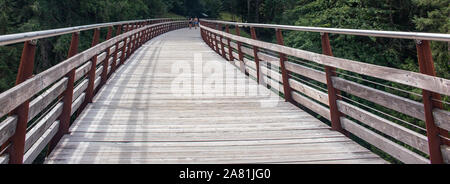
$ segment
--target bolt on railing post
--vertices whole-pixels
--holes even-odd
[[[227,38],[227,43],[229,51],[228,49],[229,59],[229,61],[234,61],[234,57],[232,53],[233,53],[233,50],[231,46],[231,39],[229,38]],[[226,25],[226,29],[225,27],[227,33],[230,33],[229,26],[230,25]]]
[[[12,113],[13,114],[17,115],[18,120],[17,121],[16,129],[14,134],[11,138],[11,146],[9,149],[10,158],[9,163],[12,164],[23,164],[23,159],[24,155],[26,132],[28,120],[29,106],[29,100],[27,100],[16,108]],[[16,80],[16,86],[27,80],[33,76],[34,65],[35,55],[37,40],[33,40],[29,41],[25,41],[22,53],[18,72]]]
[[[344,133],[340,120],[341,114],[338,109],[337,103],[339,91],[333,86],[332,78],[335,74],[335,68],[327,66],[325,66],[325,70],[327,83],[327,87],[329,100],[330,114],[331,119],[332,129],[336,131],[342,132]],[[333,55],[328,34],[329,33],[321,33],[321,37],[322,47],[323,54],[330,56],[334,56]]]
[[[280,66],[282,74],[283,85],[285,101],[293,103],[291,91],[291,88],[289,82],[289,73],[286,68],[285,66],[285,62],[287,61],[286,55],[283,53],[279,53],[280,62]],[[284,41],[283,37],[282,32],[280,29],[276,29],[276,35],[277,43],[284,46]]]
[[[261,76],[260,69],[260,63],[258,55],[259,50],[258,47],[254,46],[253,45],[254,58],[256,66],[257,78],[257,82],[259,83],[263,83],[263,77]],[[252,27],[250,28],[251,32],[251,35],[252,39],[257,40],[256,31],[254,27]]]
[[[86,107],[87,103],[92,103],[93,98],[94,94],[95,72],[96,74],[97,59],[98,55],[95,55],[91,60],[92,65],[88,75],[89,80],[88,87],[86,91],[86,98],[83,104],[81,109],[85,109],[83,108]],[[96,46],[99,42],[100,30],[99,28],[97,29],[95,29],[93,38],[91,46],[92,47]]]
[[[442,142],[440,136],[440,128],[436,126],[433,115],[433,108],[442,108],[442,103],[437,102],[442,99],[439,94],[431,92],[427,90],[422,90],[423,104],[424,104],[425,120],[427,134],[430,159],[431,164],[443,164],[443,157],[441,152],[441,148]],[[430,46],[430,41],[426,40],[417,40],[416,45],[418,58],[420,73],[432,76],[436,76],[436,72],[435,70],[434,63]],[[448,132],[442,131],[444,136],[448,136]],[[438,101],[433,103],[433,98]]]
[[[64,134],[68,134],[69,132],[70,123],[71,117],[73,97],[76,68],[73,68],[65,77],[69,78],[68,79],[66,90],[62,93],[63,99],[63,109],[61,114],[59,118],[60,123],[58,132],[57,133],[52,139],[49,144],[49,150],[47,151],[47,155],[52,152],[52,151],[63,136]],[[70,47],[68,53],[67,58],[70,58],[74,56],[78,53],[79,41],[79,32],[77,32],[72,34],[72,37]]]
[[[237,41],[237,47],[239,58],[240,63],[240,67],[241,71],[245,74],[246,73],[245,69],[244,56],[241,48],[242,44],[241,42]],[[240,36],[240,30],[239,26],[235,26],[236,34],[238,36]]]

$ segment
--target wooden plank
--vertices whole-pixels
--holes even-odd
[[[86,96],[86,93],[83,93],[73,102],[72,107],[71,115],[72,115],[76,112],[83,102]]]
[[[103,66],[101,66],[97,68],[95,72],[95,77],[96,79],[102,74],[103,70]]]
[[[444,129],[448,131],[450,131],[450,113],[449,111],[441,110],[443,109],[434,108],[433,111],[434,118],[435,124],[439,127]]]
[[[325,118],[329,120],[331,119],[330,116],[330,110],[327,108],[301,95],[294,91],[293,90],[292,95],[293,99],[298,103],[315,112]]]
[[[16,129],[17,123],[17,116],[8,116],[7,119],[2,122],[0,122],[0,145],[3,145],[8,139],[14,135]]]
[[[328,106],[329,104],[328,94],[313,88],[307,85],[297,81],[293,79],[289,79],[289,81],[291,88],[299,92],[300,92],[309,97]]]
[[[121,41],[119,44],[119,49],[123,47],[124,45],[124,41]]]
[[[428,164],[429,160],[403,147],[365,128],[346,118],[341,117],[341,123],[343,128],[358,137],[364,140],[380,149],[401,161],[408,164]]]
[[[277,57],[275,57],[271,55],[265,53],[259,52],[258,51],[258,56],[261,60],[269,63],[278,67],[280,67],[280,59]]]
[[[253,50],[245,46],[241,46],[241,49],[243,53],[253,57]]]
[[[203,26],[201,27],[216,34],[228,38],[257,47],[281,53],[310,61],[316,62],[316,63],[346,70],[365,75],[415,87],[450,96],[450,80],[414,72],[381,66],[340,58],[315,53],[303,50],[288,47],[266,42],[246,38],[211,29]]]
[[[441,149],[444,161],[446,164],[450,164],[450,146],[444,145],[440,146],[442,147]]]
[[[107,72],[107,74],[109,74],[111,70],[111,66],[109,66]]]
[[[55,135],[58,131],[59,125],[59,121],[57,121],[53,123],[49,128],[36,142],[25,154],[24,157],[24,164],[32,164],[33,162],[42,151],[47,145],[50,141]]]
[[[94,82],[94,89],[98,89],[97,88],[99,85],[101,81],[101,77],[99,75],[99,78],[98,76]]]
[[[250,66],[252,69],[256,69],[256,63],[252,60],[250,60],[246,58],[244,58],[244,62],[246,66]]]
[[[233,51],[232,54],[235,59],[238,59],[239,58],[239,54],[238,53]]]
[[[423,104],[414,101],[406,98],[401,97],[379,90],[372,88],[350,81],[337,77],[333,77],[333,86],[340,90],[362,98],[373,102],[383,106],[391,109],[422,120],[425,120],[424,109]]]
[[[413,147],[423,152],[428,154],[429,152],[428,146],[427,137],[423,135],[406,128],[400,125],[394,123],[364,110],[345,102],[340,100],[337,101],[339,111],[377,130],[396,139]]]
[[[73,97],[73,101],[74,101],[87,89],[89,80],[88,79],[84,79],[74,90]]]
[[[0,165],[4,164],[8,164],[9,160],[9,156],[10,155],[6,154],[2,156],[0,156]]]
[[[68,78],[67,79],[66,77],[59,81],[50,88],[40,95],[31,101],[29,107],[28,121],[30,121],[34,118],[40,113],[51,103],[56,99],[63,93],[67,86]]]
[[[91,68],[92,64],[93,63],[89,61],[89,62],[86,63],[77,69],[76,72],[75,77],[75,81],[77,81],[83,77],[88,73]]]
[[[116,50],[116,46],[114,45],[115,46],[111,47],[109,53],[113,54]]]
[[[263,73],[265,75],[270,77],[276,81],[282,83],[282,78],[281,74],[277,71],[276,70],[272,70],[263,65],[261,65],[260,68],[261,73]]]
[[[79,66],[86,61],[94,56],[99,54],[106,49],[130,35],[146,29],[146,27],[137,29],[127,32],[103,42],[76,55],[58,64],[43,72],[36,75],[32,78],[0,94],[0,106],[4,107],[0,109],[0,118],[10,112],[24,102],[29,99],[34,95],[41,91],[48,86],[52,84],[64,76],[73,69]]]
[[[32,146],[47,130],[58,118],[61,114],[63,109],[63,102],[60,102],[48,113],[33,127],[28,131],[26,135],[25,146],[25,151],[29,150]]]
[[[98,54],[97,61],[97,65],[101,64],[105,59],[107,54],[106,52],[102,52],[99,56]]]
[[[297,64],[287,61],[286,63],[285,61],[285,66],[288,71],[304,76],[309,78],[320,82],[324,84],[326,84],[326,77],[325,72],[320,71],[310,68]]]

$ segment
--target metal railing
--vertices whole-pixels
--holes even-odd
[[[94,96],[116,70],[140,47],[146,42],[159,35],[177,29],[187,27],[187,21],[176,19],[149,19],[143,20],[98,24],[83,26],[0,36],[0,45],[5,45],[24,42],[23,50],[16,82],[16,86],[0,94],[0,118],[4,119],[0,124],[0,164],[5,163],[17,164],[32,163],[47,146],[50,153],[62,137],[69,132],[71,118],[78,116],[88,104],[92,102]],[[72,33],[72,39],[66,60],[34,76],[33,71],[37,39],[59,36]],[[78,54],[80,31],[94,30],[91,47]],[[108,29],[106,40],[100,44],[100,32],[103,27]],[[116,28],[114,38],[112,33],[115,26]]]
[[[281,93],[288,102],[302,106],[330,121],[332,129],[346,134],[350,133],[362,139],[387,153],[398,160],[405,163],[448,163],[450,159],[450,144],[448,130],[450,130],[450,112],[443,109],[441,95],[450,96],[450,80],[436,77],[430,45],[430,40],[450,42],[450,34],[401,32],[327,28],[243,23],[209,20],[201,20],[201,33],[204,40],[210,47],[248,75],[254,77],[259,83],[272,87],[278,85],[283,86],[277,92]],[[329,33],[406,39],[415,40],[417,51],[420,73],[413,72],[334,57],[329,37]],[[361,80],[351,80],[343,72],[353,73],[370,78],[376,78],[395,83],[422,89],[422,103],[417,101],[369,86]],[[282,30],[315,32],[320,33],[322,48],[321,54],[284,46]],[[255,28],[273,29],[277,39],[277,44],[257,40]],[[360,103],[348,97],[353,97],[405,115],[414,119],[412,122],[398,118],[393,115]],[[250,28],[251,39],[240,36],[241,26]],[[417,125],[417,120],[425,123],[424,127]],[[230,32],[231,26],[235,28],[235,35]],[[402,89],[397,89],[403,92],[408,90]]]

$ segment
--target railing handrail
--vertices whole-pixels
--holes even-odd
[[[0,35],[0,46],[8,45],[27,41],[32,40],[47,38],[71,33],[84,31],[99,28],[109,27],[112,26],[128,24],[140,22],[160,20],[182,20],[184,19],[161,18],[156,19],[151,19],[135,20],[125,21],[106,23],[95,24],[87,25],[62,28],[46,30],[30,32],[12,34],[4,35]]]
[[[368,30],[358,29],[329,28],[321,27],[294,26],[290,25],[265,24],[253,23],[244,23],[224,21],[202,19],[201,21],[212,23],[216,23],[220,24],[231,25],[242,27],[268,28],[287,30],[298,31],[314,32],[327,33],[344,34],[348,35],[369,36],[375,37],[396,38],[404,39],[423,40],[428,40],[439,41],[450,42],[450,34],[435,33],[413,32],[391,31]]]

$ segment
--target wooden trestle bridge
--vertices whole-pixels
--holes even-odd
[[[0,46],[6,46],[24,42],[23,52],[17,77],[16,86],[0,94],[0,164],[32,163],[45,153],[45,164],[84,163],[218,163],[372,163],[389,163],[353,140],[360,139],[404,163],[448,163],[450,152],[449,143],[450,115],[442,96],[450,96],[450,80],[436,77],[429,41],[450,42],[450,34],[395,32],[238,23],[208,20],[202,20],[199,29],[189,29],[187,20],[163,19],[144,20],[110,23],[0,36]],[[328,34],[337,34],[408,39],[416,42],[420,73],[334,57]],[[38,40],[72,33],[67,60],[41,73],[33,74],[35,51]],[[322,39],[323,53],[315,53],[284,46],[282,30],[316,32]],[[423,90],[418,101],[391,91],[412,92],[376,83],[372,78],[376,78]],[[409,121],[352,100],[354,96],[411,117]],[[80,32],[93,31],[92,47],[82,52],[78,51]],[[278,43],[258,41],[256,29],[273,29]],[[242,29],[250,30],[251,38],[239,36]],[[106,40],[100,43],[101,29],[107,29]],[[417,122],[426,122],[424,126]]]

